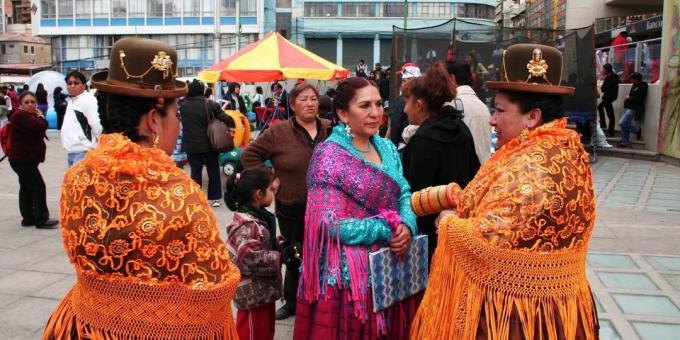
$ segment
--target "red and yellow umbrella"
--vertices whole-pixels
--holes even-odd
[[[213,83],[219,80],[239,82],[267,82],[284,79],[297,78],[320,80],[330,80],[346,78],[348,74],[348,70],[328,61],[305,49],[292,43],[277,33],[271,32],[260,40],[241,49],[237,53],[199,73],[198,78],[207,83]]]

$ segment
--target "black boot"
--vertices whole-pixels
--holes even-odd
[[[59,221],[55,219],[47,219],[47,220],[41,223],[36,223],[36,228],[41,229],[56,229],[58,224],[59,224]]]
[[[295,306],[290,303],[287,303],[276,311],[276,320],[283,320],[295,315]]]

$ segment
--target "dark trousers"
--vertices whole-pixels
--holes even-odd
[[[187,153],[187,159],[190,165],[191,171],[191,178],[199,184],[199,186],[202,186],[202,177],[203,167],[205,164],[208,176],[208,200],[220,200],[222,197],[222,190],[219,163],[219,154],[216,152],[210,152],[206,153]]]
[[[607,100],[602,100],[598,107],[600,126],[603,131],[607,131],[609,136],[611,136],[614,134],[615,122],[615,118],[614,109],[611,101]],[[606,111],[606,115],[609,121],[608,125],[605,119],[605,109]]]
[[[19,203],[20,211],[24,223],[29,224],[41,224],[48,220],[49,214],[46,202],[46,188],[45,183],[38,168],[39,163],[35,162],[10,162],[10,166],[18,174],[20,187],[19,192]]]
[[[293,217],[277,214],[279,229],[282,235],[289,243],[298,243],[302,244],[304,237],[304,210],[302,215]],[[299,277],[299,268],[286,267],[286,272],[284,280],[284,292],[283,297],[288,307],[294,309],[297,301],[297,292]]]

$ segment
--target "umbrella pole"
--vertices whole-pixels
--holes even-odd
[[[290,109],[290,96],[289,98],[290,93],[287,78],[285,82],[286,86],[287,97],[286,100],[286,120],[290,118],[290,113],[289,115]]]

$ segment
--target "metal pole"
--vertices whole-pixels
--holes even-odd
[[[241,29],[240,20],[240,0],[236,0],[235,2],[236,20],[235,24],[236,28],[236,49],[237,53],[240,48]]]
[[[404,6],[403,10],[404,14],[404,22],[403,27],[404,25],[404,30],[408,29],[407,28],[408,12],[408,0],[404,0]]]
[[[2,3],[2,7],[0,8],[0,12],[2,19],[2,33],[5,33],[6,31],[6,22],[5,11],[4,0]]]

